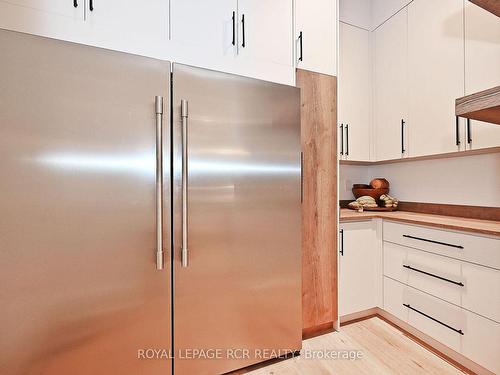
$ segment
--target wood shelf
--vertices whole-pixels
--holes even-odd
[[[483,121],[495,124],[500,125],[500,86],[498,86],[493,88],[456,99],[456,115],[458,116],[476,120]],[[497,0],[499,5],[500,1]]]
[[[500,1],[498,0],[469,0],[473,3],[486,10],[491,13],[495,14],[498,17],[500,17]]]

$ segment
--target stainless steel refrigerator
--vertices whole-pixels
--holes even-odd
[[[18,374],[220,374],[264,360],[269,355],[301,348],[300,210],[301,186],[299,92],[294,88],[152,59],[0,30],[0,257],[2,269],[0,276],[0,374]],[[217,350],[217,358],[205,358]]]

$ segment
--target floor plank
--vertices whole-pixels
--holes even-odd
[[[377,317],[369,319],[342,327],[340,332],[335,332],[303,341],[303,350],[308,351],[321,350],[319,351],[332,350],[340,351],[347,350],[361,351],[362,358],[354,359],[306,359],[304,355],[283,361],[248,373],[252,375],[302,375],[306,374],[323,375],[333,374],[340,375],[386,375],[395,374],[456,375],[464,373],[426,349],[405,335],[400,331]]]

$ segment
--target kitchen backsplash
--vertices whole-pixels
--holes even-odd
[[[388,179],[391,184],[390,194],[402,201],[437,203],[496,207],[500,207],[500,153],[492,154],[476,155],[444,159],[413,161],[371,166],[340,165],[339,200],[346,200],[354,199],[351,189],[353,183],[368,183],[373,177],[383,177]]]

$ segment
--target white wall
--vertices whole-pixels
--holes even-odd
[[[354,199],[350,189],[353,183],[368,183],[373,177],[383,177],[388,179],[391,184],[390,194],[403,201],[468,205],[494,207],[500,207],[500,153],[442,159],[417,161],[371,166],[358,166],[340,165],[340,180],[339,193],[340,199]],[[346,190],[346,181],[350,186]]]
[[[372,23],[371,18],[371,6],[372,0],[339,0],[339,21],[355,26],[368,30],[371,30]]]

